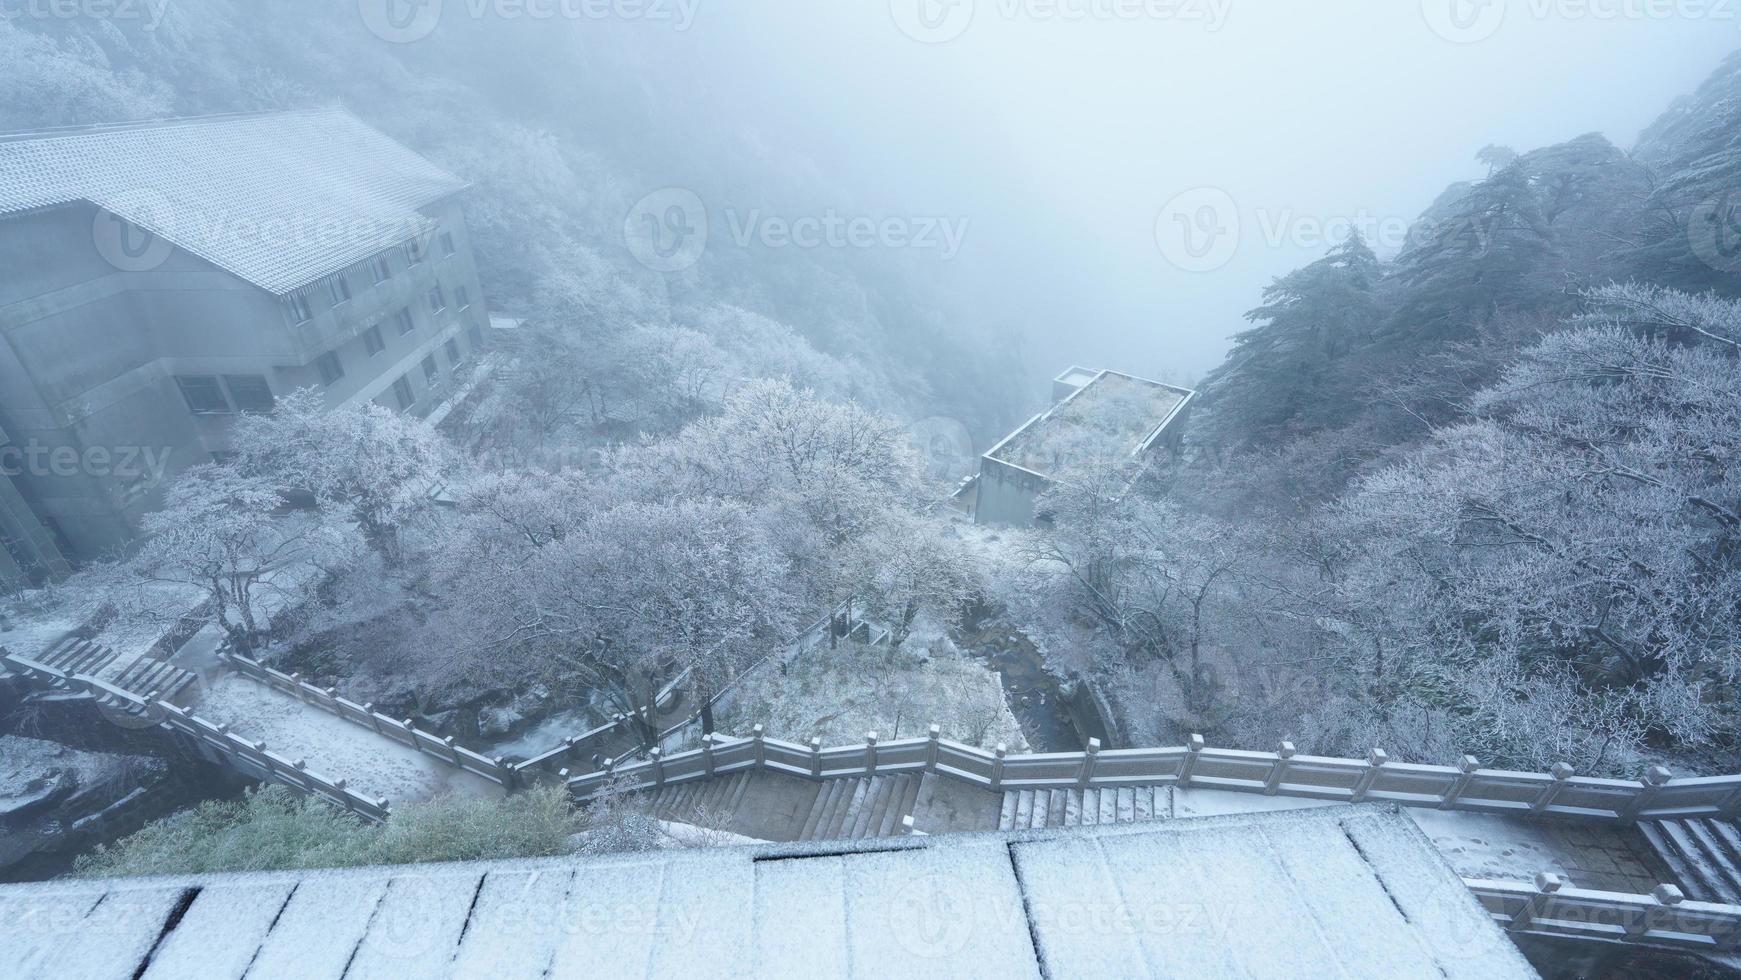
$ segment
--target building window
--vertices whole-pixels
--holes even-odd
[[[397,379],[393,385],[393,389],[398,407],[402,412],[415,404],[415,398],[409,376],[405,375]]]
[[[323,385],[330,386],[345,376],[342,364],[336,352],[330,351],[323,354],[317,359],[316,363]]]
[[[267,379],[259,375],[247,375],[245,376],[225,376],[224,381],[235,409],[239,412],[265,414],[272,412],[275,405],[274,397]]]
[[[415,266],[421,263],[425,254],[425,248],[423,240],[419,237],[413,239],[406,243],[404,249],[410,266]]]
[[[177,376],[177,382],[191,411],[197,414],[218,414],[227,413],[231,410],[217,377],[213,376]]]
[[[471,347],[474,352],[478,351],[483,345],[483,336],[482,331],[477,325],[473,324],[468,329],[468,337]]]
[[[454,238],[451,232],[443,232],[441,235],[441,242],[444,256],[453,256],[457,251]]]
[[[456,368],[462,363],[462,357],[460,347],[455,339],[449,338],[445,344],[445,349],[452,367]]]
[[[305,323],[312,319],[312,311],[305,294],[297,293],[291,293],[285,300],[293,322],[298,324]]]
[[[464,287],[456,287],[456,301],[459,309],[463,311],[470,307],[470,303],[468,290]]]
[[[432,312],[438,314],[443,313],[446,309],[446,301],[444,292],[441,286],[438,284],[430,290],[428,296]]]
[[[384,351],[385,345],[383,338],[378,326],[371,326],[364,332],[363,337],[368,355],[372,357]]]
[[[436,381],[438,376],[438,364],[435,356],[432,352],[421,361],[424,375],[427,381],[432,383]]]
[[[330,296],[334,305],[340,305],[351,300],[351,292],[347,281],[341,273],[328,278],[327,283]]]
[[[413,315],[408,308],[403,308],[396,314],[395,321],[398,332],[401,336],[411,334],[416,327]]]
[[[390,265],[385,255],[379,255],[370,260],[370,268],[374,278],[374,282],[378,284],[387,281],[391,276],[391,270]]]

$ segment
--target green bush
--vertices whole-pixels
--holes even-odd
[[[561,787],[540,787],[502,799],[444,799],[418,804],[402,804],[385,825],[370,825],[322,801],[299,796],[278,786],[252,790],[240,801],[209,802],[151,824],[132,835],[78,859],[74,873],[83,877],[163,875],[539,857],[570,853],[581,822]]]

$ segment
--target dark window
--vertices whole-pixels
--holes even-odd
[[[414,238],[404,246],[409,265],[414,266],[421,262],[425,254],[425,246],[422,238]]]
[[[406,335],[414,332],[416,326],[413,315],[409,309],[405,308],[400,310],[395,317],[395,321],[399,335]]]
[[[378,326],[371,326],[363,334],[366,350],[369,356],[373,356],[382,352],[385,348],[384,340]]]
[[[318,358],[316,364],[323,384],[329,386],[344,377],[344,370],[336,352],[329,351]]]
[[[224,380],[233,403],[237,411],[263,414],[272,412],[275,403],[273,394],[266,378],[259,375],[247,375],[245,376],[225,376]]]
[[[462,361],[462,357],[460,347],[455,339],[449,338],[445,344],[445,349],[451,365],[457,368]]]
[[[351,292],[347,281],[342,274],[330,277],[327,281],[328,289],[334,305],[343,304],[351,299]]]
[[[444,256],[453,256],[456,252],[455,242],[451,232],[443,232],[441,235],[441,240]]]
[[[391,276],[391,270],[390,265],[385,255],[380,255],[373,258],[370,262],[370,267],[376,283],[386,282]]]
[[[425,377],[427,381],[434,382],[438,376],[438,364],[435,356],[433,353],[426,356],[422,361],[422,366]]]
[[[439,314],[446,310],[446,301],[444,292],[441,286],[438,284],[430,290],[428,296],[432,312]]]
[[[483,346],[483,335],[482,330],[475,324],[468,328],[468,337],[471,347],[474,352],[478,351]]]
[[[216,376],[177,376],[177,381],[191,411],[197,414],[228,413],[231,409]]]
[[[469,295],[468,290],[464,287],[456,287],[456,301],[459,309],[464,310],[470,307]]]
[[[398,407],[401,411],[408,409],[416,402],[409,376],[402,376],[393,383],[393,390],[397,401]]]
[[[286,303],[293,321],[300,324],[312,320],[312,311],[305,294],[294,293],[286,297]]]

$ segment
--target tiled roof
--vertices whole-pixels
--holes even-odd
[[[144,124],[0,136],[0,215],[86,200],[270,292],[285,294],[427,230],[430,223],[418,209],[465,188],[465,182],[370,127],[342,108],[183,119]]]

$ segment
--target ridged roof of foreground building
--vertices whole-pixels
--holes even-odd
[[[86,200],[272,293],[286,294],[426,231],[430,223],[418,210],[465,188],[466,183],[341,109],[335,108],[205,117],[0,136],[0,216]]]
[[[1500,980],[1536,974],[1420,832],[1392,808],[1336,808],[1092,828],[658,852],[590,858],[117,881],[81,881],[0,887],[0,959],[12,975],[55,977],[443,977],[880,977],[1363,977]]]

